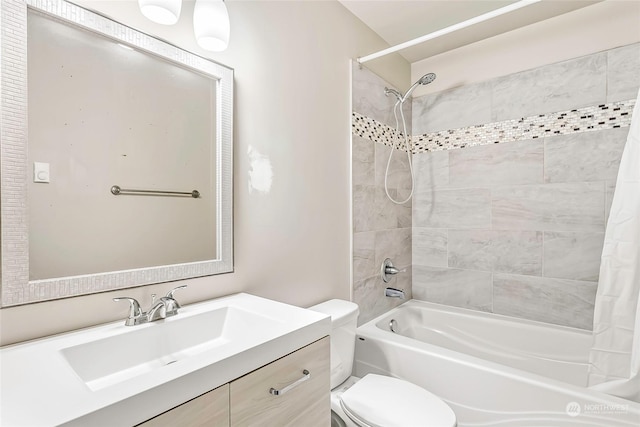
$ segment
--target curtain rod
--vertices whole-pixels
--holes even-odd
[[[411,40],[385,49],[363,57],[357,58],[357,62],[361,64],[416,45],[442,36],[470,26],[496,17],[519,9],[541,1],[542,0],[522,0],[500,8],[461,22]]]

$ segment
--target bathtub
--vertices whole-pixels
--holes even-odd
[[[354,367],[355,375],[362,376],[368,373],[385,374],[405,379],[421,386],[439,396],[449,404],[457,415],[459,426],[567,426],[638,427],[640,423],[640,404],[594,391],[585,387],[591,336],[587,331],[411,300],[358,328]]]

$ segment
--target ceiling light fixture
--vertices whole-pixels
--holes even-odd
[[[204,50],[217,52],[225,50],[228,46],[230,33],[230,25],[228,12],[223,0],[196,0],[194,11],[193,24],[195,37],[198,44]]]
[[[173,25],[178,21],[180,14],[182,4],[182,0],[138,0],[139,8],[144,16],[154,22],[165,25]]]

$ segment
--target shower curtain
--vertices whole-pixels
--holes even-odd
[[[631,126],[621,160],[613,201],[606,229],[598,287],[595,303],[593,331],[593,344],[590,354],[590,362],[588,382],[589,387],[617,396],[640,402],[640,189],[640,91],[633,112]]]

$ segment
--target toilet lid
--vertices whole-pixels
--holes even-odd
[[[450,407],[435,395],[416,385],[396,378],[372,374],[368,374],[343,393],[341,397],[341,405],[347,415],[366,426],[377,427],[417,427],[422,426],[445,427],[456,427],[456,417]]]

